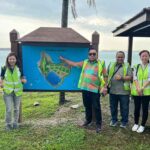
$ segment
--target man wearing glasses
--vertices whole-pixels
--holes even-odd
[[[83,105],[84,103],[85,111],[85,117],[86,121],[84,122],[83,126],[87,126],[91,124],[92,120],[92,105],[95,112],[96,122],[96,132],[99,133],[101,129],[102,121],[101,109],[100,100],[100,93],[104,95],[108,94],[107,93],[107,89],[105,85],[107,78],[107,73],[105,65],[105,62],[103,61],[98,60],[97,50],[93,49],[93,48],[89,50],[88,60],[87,58],[86,60],[79,62],[74,62],[64,58],[60,56],[60,59],[64,62],[71,66],[78,67],[82,67],[82,69],[79,81],[78,86],[82,91]]]

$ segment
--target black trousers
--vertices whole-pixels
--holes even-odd
[[[141,125],[144,126],[145,126],[146,122],[148,118],[148,112],[149,106],[150,96],[133,96],[134,100],[135,107],[134,114],[134,118],[135,124],[138,124],[139,122],[140,113],[141,107],[142,105],[142,121]]]
[[[98,93],[96,93],[88,91],[83,90],[82,92],[83,102],[85,109],[85,117],[87,122],[91,122],[92,120],[92,105],[95,112],[96,120],[96,124],[101,126],[102,120],[101,111],[100,98],[100,94]]]

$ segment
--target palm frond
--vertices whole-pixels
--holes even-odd
[[[71,8],[73,17],[76,19],[77,17],[76,4],[76,0],[70,0]],[[92,6],[96,8],[96,4],[95,0],[87,0],[87,4],[91,7]]]
[[[76,5],[76,0],[70,0],[71,8],[73,17],[76,18],[77,18]]]
[[[96,5],[95,0],[87,0],[87,4],[90,6],[96,7]]]

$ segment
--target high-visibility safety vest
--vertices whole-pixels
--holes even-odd
[[[109,66],[108,77],[108,83],[110,83],[109,86],[111,86],[111,81],[110,81],[115,71],[116,62],[112,62],[112,64],[111,62]],[[122,64],[123,70],[123,76],[124,78],[127,74],[127,72],[129,65],[129,63],[124,63]],[[129,91],[130,89],[130,81],[124,81],[124,90]]]
[[[147,65],[145,69],[142,69],[142,67],[140,64],[139,68],[137,64],[136,66],[135,64],[134,69],[137,70],[136,77],[137,75],[137,80],[139,84],[140,88],[143,88],[141,87],[145,84],[144,83],[148,81],[148,75],[150,71],[150,65]],[[131,95],[136,96],[138,96],[138,93],[136,89],[135,83],[133,80],[131,91]],[[148,96],[150,96],[150,83],[148,86],[144,88],[143,93],[143,95]],[[137,69],[138,67],[138,71]]]
[[[11,72],[9,68],[6,68],[6,71],[4,77],[4,86],[3,91],[7,94],[9,94],[13,92],[13,90],[16,96],[21,96],[23,92],[23,86],[20,79],[21,74],[19,68],[16,66],[15,65],[13,72]]]
[[[98,75],[100,82],[100,90],[105,84],[104,78],[102,74],[103,68],[103,66],[105,62],[103,60],[99,61],[101,60],[97,60],[98,64]],[[81,86],[81,85],[83,78],[83,73],[86,66],[89,60],[87,58],[86,61],[85,59],[82,67],[82,70],[80,76],[78,84],[78,88],[82,87]]]

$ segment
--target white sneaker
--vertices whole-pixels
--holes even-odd
[[[146,129],[145,128],[144,126],[140,126],[137,131],[137,133],[144,133],[142,132]]]
[[[138,124],[134,124],[133,128],[132,126],[132,131],[137,131],[139,127]]]

